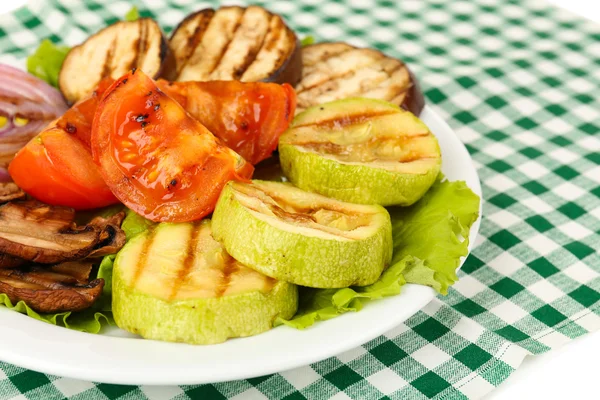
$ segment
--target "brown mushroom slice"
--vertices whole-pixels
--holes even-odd
[[[102,217],[97,217],[90,221],[89,225],[98,227],[101,231],[100,239],[98,243],[92,251],[87,257],[89,258],[96,257],[101,257],[106,255],[115,254],[123,247],[126,241],[126,236],[124,232],[120,227],[125,217],[125,212],[122,211],[108,218]]]
[[[0,270],[0,292],[6,294],[13,304],[23,300],[31,308],[37,312],[50,313],[73,311],[79,311],[89,308],[101,296],[104,285],[104,279],[98,279],[82,283],[77,277],[63,273],[34,267],[30,270],[13,269],[9,270]]]
[[[424,107],[424,96],[414,75],[402,61],[388,56],[378,50],[354,47],[346,43],[338,42],[334,43],[320,43],[302,47],[302,78],[296,86],[297,100],[296,115],[309,107],[332,101],[353,97],[363,97],[384,100],[398,105],[418,116]]]
[[[26,260],[22,259],[22,258],[3,253],[0,253],[0,269],[17,267],[26,263]]]
[[[5,203],[14,200],[18,200],[25,199],[26,195],[24,191],[20,188],[13,182],[2,182],[0,185],[0,203]]]
[[[77,261],[69,261],[58,264],[51,267],[48,269],[52,272],[69,276],[73,278],[79,283],[88,283],[90,275],[94,264],[90,261],[84,260],[79,260]],[[41,269],[36,267],[38,271]],[[49,270],[45,268],[44,268],[44,270]]]
[[[34,201],[25,201],[21,202],[13,202],[0,206],[0,252],[30,261],[42,263],[53,263],[87,257],[99,242],[102,231],[96,226],[89,225],[82,227],[76,227],[73,222],[74,213],[72,209],[47,205]]]

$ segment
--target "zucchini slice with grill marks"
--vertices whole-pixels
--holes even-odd
[[[121,328],[150,339],[198,344],[207,344],[223,342],[228,338],[250,336],[269,330],[278,316],[288,319],[297,311],[297,286],[270,278],[245,266],[231,257],[212,236],[210,220],[193,223],[162,223],[135,237],[120,251],[115,261],[113,276],[113,312],[116,323]]]
[[[255,180],[251,183],[229,182],[221,194],[213,215],[213,225],[214,237],[221,242],[230,254],[245,265],[273,278],[305,286],[319,288],[336,288],[368,285],[376,281],[391,259],[392,251],[391,223],[389,213],[382,206],[349,204],[299,189],[288,183],[261,181]]]
[[[279,153],[282,169],[287,178],[299,188],[352,203],[408,206],[419,200],[435,181],[441,168],[441,153],[437,140],[424,123],[410,112],[402,110],[396,105],[379,100],[359,98],[352,98],[312,107],[297,116],[290,127],[280,138]]]

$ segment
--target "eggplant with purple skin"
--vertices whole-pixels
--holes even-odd
[[[337,100],[356,97],[370,98],[384,100],[400,106],[418,116],[424,107],[424,98],[416,78],[402,61],[388,56],[377,50],[365,48],[357,48],[345,43],[319,43],[303,47],[302,52],[303,67],[301,81],[296,85],[297,101],[296,115],[309,107]]]
[[[151,77],[156,78],[161,75],[169,63],[173,62],[167,41],[156,21],[148,18],[142,18],[135,21],[120,21],[103,29],[90,37],[82,44],[71,49],[64,60],[59,77],[59,87],[65,98],[71,103],[75,102],[90,94],[104,77],[118,78],[134,68],[138,68]]]
[[[280,16],[257,6],[246,7],[230,6],[217,9],[204,9],[187,16],[177,27],[170,38],[170,46],[175,58],[175,68],[166,72],[165,77],[170,80],[178,81],[239,80],[245,82],[268,82],[296,84],[300,78],[302,72],[301,45],[294,32],[288,27]]]

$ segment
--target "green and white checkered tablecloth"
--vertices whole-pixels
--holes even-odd
[[[463,0],[458,1],[380,0],[309,0],[295,1],[257,0],[258,4],[280,13],[301,36],[314,35],[318,41],[345,40],[357,45],[373,46],[407,61],[420,79],[430,105],[448,121],[473,156],[483,185],[484,211],[480,235],[473,252],[459,274],[460,280],[446,297],[439,297],[403,324],[367,344],[333,358],[284,373],[252,379],[208,385],[173,387],[141,387],[98,384],[45,375],[0,363],[0,399],[125,399],[250,398],[299,399],[336,398],[451,399],[480,398],[507,378],[528,354],[541,354],[600,327],[600,183],[600,27],[548,5],[545,1]],[[51,0],[0,17],[0,61],[19,65],[44,37],[71,45],[84,40],[90,33],[123,17],[132,3],[107,1]],[[152,1],[136,2],[143,16],[154,16],[167,32],[190,11],[216,4],[189,0]]]

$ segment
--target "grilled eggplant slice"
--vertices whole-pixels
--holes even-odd
[[[296,312],[298,297],[296,286],[267,277],[234,260],[212,236],[210,220],[204,220],[196,223],[159,224],[130,240],[119,253],[114,263],[113,282],[113,312],[116,323],[121,328],[150,339],[201,344],[220,343],[231,337],[241,337],[253,335],[269,330],[277,317],[290,318]]]
[[[92,268],[92,264],[88,262],[70,262],[47,268],[41,268],[36,266],[19,269],[0,269],[0,293],[6,294],[14,305],[19,301],[25,301],[28,306],[36,311],[46,313],[52,313],[70,311],[80,311],[90,307],[101,295],[104,284],[103,278],[88,281],[90,272]]]
[[[6,257],[6,262],[19,258],[28,261],[49,264],[85,258],[91,255],[96,257],[117,251],[124,242],[124,234],[118,225],[114,225],[115,219],[106,220],[101,223],[97,219],[94,224],[76,226],[74,222],[75,214],[74,210],[69,208],[46,205],[35,201],[10,202],[0,207],[0,253],[11,257]]]
[[[310,108],[295,118],[291,127],[280,137],[279,150],[280,162],[287,178],[299,188],[353,203],[408,206],[419,200],[435,181],[441,168],[441,154],[437,140],[425,124],[410,112],[402,110],[396,105],[379,100],[357,98],[337,101]]]
[[[167,73],[168,80],[179,81],[239,80],[246,82],[258,81],[296,84],[300,78],[302,68],[300,43],[294,32],[288,28],[281,17],[257,6],[251,6],[246,8],[232,6],[222,7],[217,10],[209,9],[201,10],[186,17],[175,30],[171,36],[170,45],[176,60],[176,67]]]
[[[416,78],[402,61],[389,57],[377,50],[364,48],[357,48],[345,43],[337,43],[320,43],[303,47],[302,51],[303,67],[301,80],[296,86],[296,92],[298,96],[297,114],[312,106],[336,100],[354,97],[364,97],[385,100],[398,105],[418,116],[424,107],[424,98]]]
[[[362,286],[374,283],[391,260],[392,252],[391,224],[389,214],[383,207],[376,205],[361,205],[346,203],[299,189],[290,184],[255,180],[250,183],[230,182],[223,191],[213,214],[213,227],[214,237],[221,242],[231,255],[245,265],[273,278],[304,286],[320,288],[340,288],[355,285]]]
[[[155,78],[161,75],[165,66],[170,63],[174,63],[167,41],[158,25],[154,20],[147,18],[142,18],[135,21],[120,21],[103,29],[89,38],[82,44],[71,49],[64,60],[59,77],[59,87],[65,98],[71,103],[78,101],[91,93],[103,78],[110,77],[117,79],[133,68],[139,69],[149,76]]]

